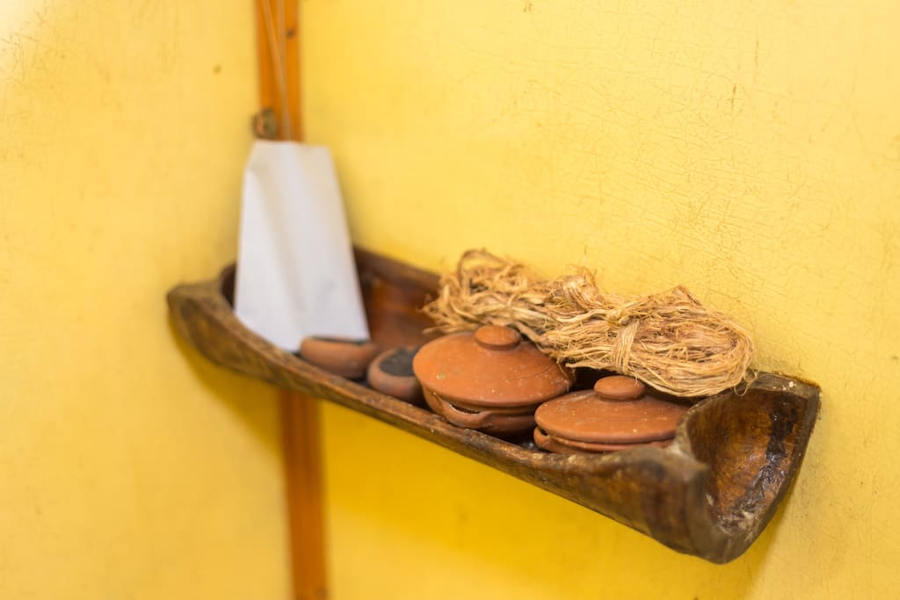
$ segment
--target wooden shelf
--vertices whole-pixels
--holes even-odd
[[[170,313],[178,331],[211,361],[283,388],[326,399],[376,418],[583,505],[650,536],[673,549],[719,563],[730,561],[746,550],[770,520],[800,466],[819,408],[819,388],[779,374],[763,373],[741,396],[728,392],[703,400],[686,413],[679,425],[674,443],[666,449],[643,447],[606,455],[562,455],[543,452],[527,442],[518,444],[452,425],[433,413],[319,369],[270,344],[243,326],[234,316],[231,303],[235,269],[229,266],[215,279],[203,283],[179,285],[167,294]],[[419,344],[430,338],[421,332],[431,324],[417,311],[437,285],[437,276],[359,249],[356,257],[372,338],[384,347]]]

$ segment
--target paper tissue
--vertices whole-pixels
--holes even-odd
[[[339,188],[333,162],[327,148],[290,142],[260,140],[254,143],[244,174],[238,263],[235,290],[235,314],[243,324],[270,342],[288,351],[296,351],[302,338],[309,336],[327,336],[366,340],[369,335]]]

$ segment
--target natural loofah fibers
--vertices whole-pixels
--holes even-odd
[[[445,332],[472,330],[483,324],[506,325],[517,329],[551,357],[566,366],[613,370],[634,377],[663,392],[684,397],[706,396],[734,387],[747,378],[754,347],[747,331],[725,315],[705,308],[683,287],[648,296],[627,298],[600,292],[593,273],[586,270],[552,280],[542,279],[520,263],[498,257],[484,250],[469,250],[461,257],[455,271],[441,277],[438,297],[422,309]]]

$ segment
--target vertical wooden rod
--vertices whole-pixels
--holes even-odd
[[[271,109],[276,119],[277,126],[276,139],[288,139],[299,141],[303,139],[303,130],[301,116],[299,44],[299,0],[255,0],[259,81],[259,96],[262,109]],[[283,13],[284,17],[283,22],[278,16]],[[282,94],[282,81],[286,88]],[[284,70],[279,75],[279,66]],[[281,21],[284,26],[282,30],[279,25]]]
[[[280,391],[279,396],[283,430],[283,442],[294,600],[324,600],[328,596],[324,545],[321,458],[319,431],[320,426],[317,400],[299,393]],[[260,104],[262,109],[270,109],[275,119],[275,138],[300,141],[302,137],[300,102],[299,41],[299,0],[255,0]]]
[[[294,596],[295,600],[325,600],[327,594],[326,565],[324,551],[324,527],[323,520],[321,458],[320,453],[318,401],[314,398],[293,392],[280,391],[282,414],[285,467],[291,541],[291,563],[293,576]]]

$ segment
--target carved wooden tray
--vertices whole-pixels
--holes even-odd
[[[450,424],[435,414],[321,370],[263,340],[240,324],[231,310],[234,268],[229,266],[216,280],[174,287],[167,295],[171,316],[179,332],[211,361],[278,386],[332,401],[391,424],[597,511],[652,537],[671,548],[718,563],[730,561],[746,550],[769,522],[802,461],[819,406],[819,390],[816,386],[776,374],[762,373],[743,395],[726,392],[699,402],[684,415],[672,445],[664,449],[645,447],[604,455],[561,455],[544,452],[529,443],[517,444]],[[430,338],[422,333],[431,323],[417,311],[437,285],[437,276],[358,249],[356,257],[372,338],[384,347],[419,344]]]

